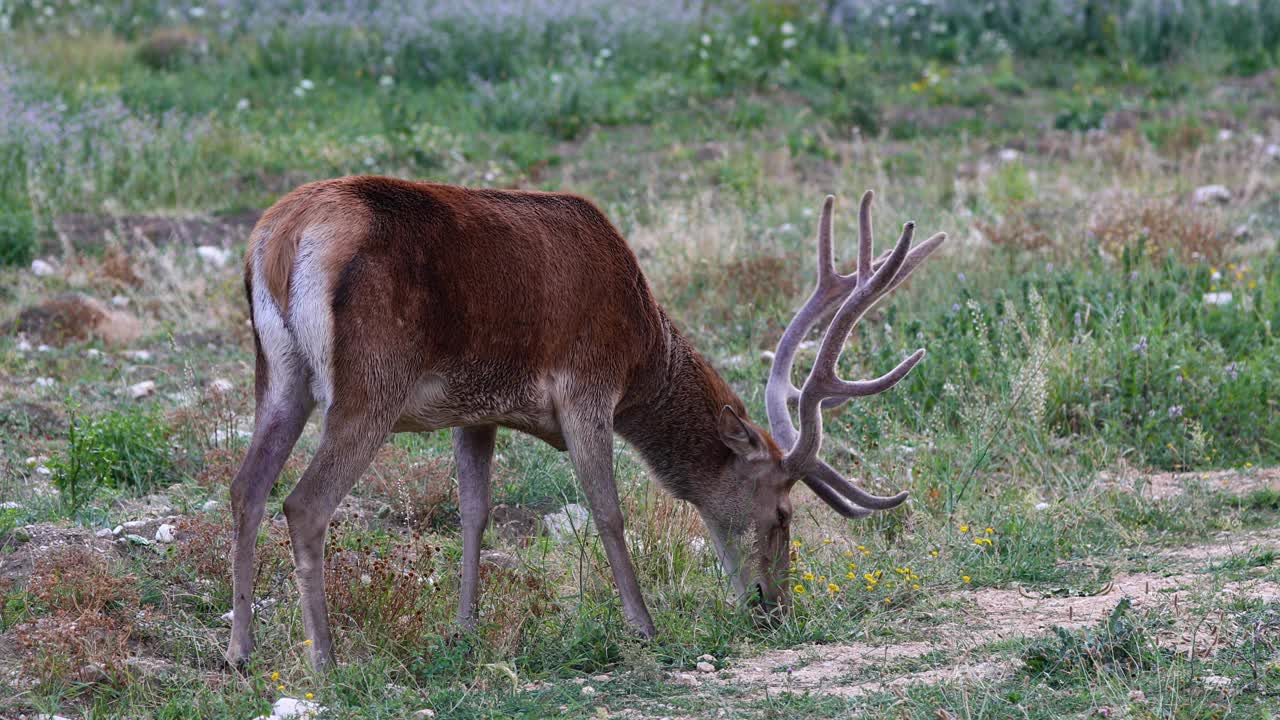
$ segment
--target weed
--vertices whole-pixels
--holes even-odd
[[[1130,675],[1153,667],[1160,662],[1162,653],[1148,636],[1145,628],[1131,616],[1129,598],[1123,598],[1097,628],[1073,631],[1060,627],[1054,627],[1055,638],[1035,643],[1024,652],[1025,672],[1051,679],[1078,673],[1094,675],[1119,674]]]
[[[61,492],[61,500],[66,511],[72,514],[90,500],[101,486],[137,495],[145,494],[172,479],[173,451],[169,444],[169,430],[157,414],[129,410],[109,412],[89,417],[81,416],[75,407],[70,407],[65,453],[50,463],[55,484]]]

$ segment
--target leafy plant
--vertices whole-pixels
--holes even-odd
[[[69,513],[73,513],[91,500],[99,488],[107,487],[138,495],[152,491],[170,475],[174,460],[168,429],[156,414],[118,410],[88,418],[78,415],[73,408],[67,431],[67,447],[64,455],[50,462],[54,484],[60,490],[63,506]]]
[[[1160,658],[1160,652],[1141,625],[1132,618],[1130,598],[1123,598],[1097,628],[1074,631],[1058,626],[1053,627],[1055,638],[1038,641],[1026,650],[1023,657],[1026,671],[1035,676],[1053,677],[1078,673],[1121,674],[1127,675],[1154,667]]]

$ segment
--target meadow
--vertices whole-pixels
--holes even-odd
[[[1280,696],[1280,4],[1267,0],[867,0],[714,2],[214,0],[0,0],[0,717],[257,718],[284,697],[314,702],[335,718],[743,717],[1050,718],[1275,718]],[[249,230],[262,210],[301,182],[361,172],[478,186],[572,191],[594,199],[628,239],[664,308],[763,421],[767,355],[811,288],[816,219],[825,193],[837,194],[836,256],[843,269],[854,255],[856,198],[874,188],[881,240],[904,221],[951,235],[946,247],[854,331],[840,370],[846,377],[875,376],[921,345],[930,354],[895,390],[828,414],[828,460],[873,492],[912,491],[907,506],[848,522],[798,487],[793,562],[794,612],[781,624],[760,627],[734,602],[696,513],[656,488],[631,448],[615,446],[629,545],[660,635],[645,643],[628,632],[599,541],[586,526],[555,532],[553,516],[582,499],[566,457],[530,437],[500,432],[477,632],[455,630],[461,546],[449,434],[395,435],[338,513],[329,535],[327,589],[340,667],[323,676],[308,669],[281,504],[317,442],[314,418],[273,493],[259,545],[256,659],[243,676],[223,664],[231,603],[227,493],[252,427],[253,344],[240,266]]]

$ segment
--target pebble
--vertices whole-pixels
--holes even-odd
[[[151,541],[141,536],[134,534],[125,534],[122,540],[124,542],[146,546],[151,544]]]
[[[153,381],[144,381],[130,386],[129,391],[131,398],[135,399],[140,399],[154,394],[156,389],[156,383]]]
[[[128,358],[140,362],[146,362],[152,360],[152,354],[146,350],[135,350],[133,351],[127,351],[123,354]]]
[[[234,385],[230,380],[223,378],[216,378],[210,382],[209,388],[215,392],[224,394],[229,392],[234,389]]]
[[[1224,204],[1228,202],[1232,199],[1232,193],[1226,186],[1216,184],[1203,186],[1196,189],[1193,194],[1193,200],[1196,204],[1203,205],[1213,203]]]
[[[121,295],[116,295],[111,298],[111,305],[118,307],[125,307],[129,305],[130,301],[128,297]]]
[[[212,512],[218,509],[220,503],[216,500],[209,500],[202,504],[201,509],[204,512]]]
[[[324,708],[315,702],[288,697],[282,697],[273,704],[272,711],[273,716],[280,718],[313,717],[323,712]]]
[[[411,717],[416,719],[431,718],[437,717],[435,711],[431,709],[422,709],[415,712]]]
[[[32,351],[33,347],[31,343],[25,339],[21,339],[17,344],[16,349],[19,352],[27,352]]]
[[[591,696],[595,695],[596,691],[594,687],[589,685],[584,685],[580,691],[583,696]]]
[[[95,537],[100,538],[110,538],[114,536],[113,530],[109,528],[102,528],[95,532]]]
[[[0,510],[14,510],[19,509],[22,507],[19,503],[12,501],[7,501],[0,503]]]
[[[31,273],[37,277],[43,277],[50,276],[56,273],[56,268],[50,263],[42,259],[37,259],[32,261],[31,266]]]
[[[226,266],[231,257],[231,251],[215,246],[204,245],[196,247],[196,253],[201,259],[210,264],[220,268]]]
[[[706,673],[713,673],[717,670],[711,662],[702,661],[697,663],[696,668],[699,672]]]
[[[716,659],[713,655],[707,654],[703,654],[697,658],[697,660],[709,662],[714,663]]]
[[[172,543],[175,537],[175,527],[170,524],[161,524],[157,529],[154,537],[157,542],[164,543]]]
[[[1038,511],[1043,511],[1049,509],[1050,504],[1046,502],[1040,502],[1035,505],[1035,509]]]
[[[47,377],[38,377],[35,382],[37,387],[45,388],[52,387],[57,383],[53,378]]]

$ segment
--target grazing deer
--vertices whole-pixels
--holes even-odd
[[[655,634],[626,546],[613,466],[613,433],[630,442],[670,493],[694,504],[709,529],[718,556],[739,595],[786,607],[791,487],[800,480],[844,517],[857,518],[902,504],[907,493],[881,498],[859,489],[818,457],[822,436],[821,409],[886,390],[902,379],[924,355],[921,349],[879,379],[849,383],[834,374],[843,343],[860,317],[913,271],[946,237],[940,234],[912,249],[913,224],[907,223],[895,248],[873,262],[868,191],[862,202],[857,272],[840,275],[832,264],[832,197],[826,198],[818,233],[818,287],[782,335],[766,388],[771,435],[747,419],[743,402],[680,332],[658,305],[632,251],[602,212],[586,199],[566,194],[472,189],[375,177],[350,177],[303,185],[269,209],[252,232],[244,276],[256,344],[255,427],[245,460],[230,489],[235,530],[233,624],[227,659],[239,666],[253,648],[251,626],[255,541],[268,494],[314,407],[320,406],[324,421],[319,447],[299,482],[284,502],[311,661],[318,668],[332,663],[324,590],[324,538],[331,516],[391,433],[452,428],[464,543],[458,622],[466,629],[475,625],[481,543],[490,508],[490,467],[498,425],[522,431],[568,452],[603,543],[626,618],[643,637]],[[836,308],[808,379],[799,390],[789,380],[796,350],[816,320]],[[800,430],[791,424],[791,403],[798,403]]]

